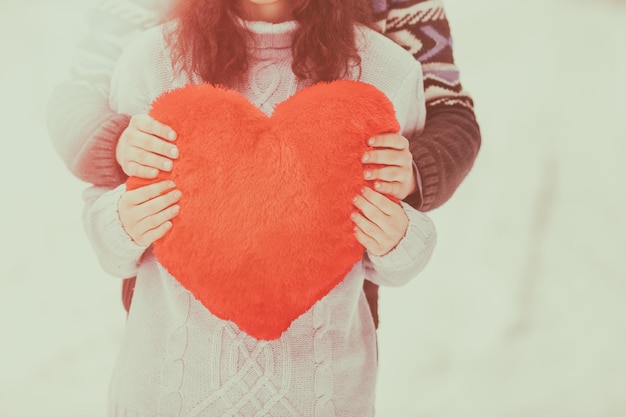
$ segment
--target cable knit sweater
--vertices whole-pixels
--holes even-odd
[[[408,137],[412,154],[419,171],[422,187],[404,200],[421,211],[432,210],[447,201],[472,167],[480,146],[481,136],[473,111],[473,101],[461,84],[459,70],[454,61],[451,32],[442,0],[371,0],[377,25],[382,33],[409,51],[423,66],[427,112],[425,128],[418,136]],[[99,0],[91,11],[89,25],[90,31],[78,48],[70,79],[58,85],[51,96],[48,105],[48,129],[54,146],[71,171],[84,181],[98,185],[119,185],[127,178],[115,160],[115,147],[119,137],[128,124],[129,116],[111,111],[107,102],[112,70],[123,47],[140,32],[155,25],[175,0]]]
[[[480,147],[481,137],[473,109],[473,101],[461,84],[459,70],[454,61],[451,31],[442,0],[370,0],[378,28],[383,34],[409,51],[423,66],[427,113],[425,128],[419,135],[408,137],[411,151],[417,169],[418,189],[404,200],[421,211],[429,211],[446,202],[461,183],[471,168]],[[73,174],[86,182],[103,186],[115,186],[125,181],[126,176],[115,159],[115,148],[120,136],[129,123],[128,115],[116,113],[107,105],[112,71],[124,45],[142,31],[156,25],[176,0],[99,0],[91,9],[88,25],[89,31],[77,49],[69,79],[58,84],[50,98],[47,110],[49,134],[57,151]],[[365,287],[376,324],[378,320],[377,298],[379,289],[368,282]],[[123,283],[123,301],[127,310],[132,299],[134,280],[128,279]]]
[[[101,263],[108,272],[121,277],[137,275],[135,294],[111,384],[109,416],[173,417],[244,416],[373,416],[376,373],[376,339],[374,325],[362,288],[365,277],[380,285],[402,286],[420,272],[430,257],[435,241],[434,227],[427,216],[402,203],[409,218],[408,231],[396,248],[383,257],[365,254],[337,287],[292,323],[278,340],[258,341],[241,332],[233,323],[216,318],[160,265],[150,249],[136,244],[126,234],[117,216],[117,203],[125,187],[121,186],[114,189],[94,187],[86,191],[85,227]],[[404,134],[413,134],[423,127],[425,113],[421,67],[406,51],[371,29],[357,28],[362,64],[361,81],[375,85],[391,99]],[[117,112],[129,114],[146,113],[152,100],[169,89],[200,80],[174,74],[168,52],[164,45],[161,26],[138,37],[122,55],[114,74],[111,95],[111,106]],[[276,105],[307,84],[298,82],[291,70],[291,36],[296,26],[294,22],[279,23],[247,22],[257,45],[249,49],[251,60],[247,80],[234,87],[266,114],[270,115]]]

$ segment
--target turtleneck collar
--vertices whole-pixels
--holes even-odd
[[[249,32],[251,41],[248,46],[248,53],[259,58],[264,58],[269,54],[274,56],[278,54],[291,54],[292,37],[298,25],[296,21],[287,21],[279,23],[272,23],[261,21],[251,21],[241,20],[243,26],[247,28]]]

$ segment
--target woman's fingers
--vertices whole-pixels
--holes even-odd
[[[408,219],[401,206],[393,202],[383,195],[367,187],[362,190],[362,193],[354,198],[354,206],[359,210],[352,213],[351,218],[355,225],[355,235],[358,241],[371,253],[378,255],[383,255],[387,253],[395,247],[403,237],[408,225]]]
[[[122,198],[130,205],[139,205],[161,195],[174,188],[175,186],[174,182],[169,180],[165,180],[134,189],[126,192]]]
[[[369,236],[374,240],[378,242],[384,233],[380,226],[368,219],[359,212],[352,212],[351,217],[352,221],[355,223],[356,227],[362,231],[365,234]]]
[[[180,198],[182,194],[179,190],[173,190],[165,194],[161,195],[141,204],[136,207],[140,210],[143,216],[137,220],[141,220],[149,216],[151,216],[162,211],[176,203]]]
[[[132,239],[138,244],[144,246],[148,246],[165,235],[172,227],[172,222],[168,221],[164,223],[153,229],[147,231],[135,239]]]
[[[394,202],[379,192],[375,191],[368,187],[364,187],[362,190],[361,196],[371,204],[387,215],[390,216],[397,213],[398,209],[402,210],[401,209],[398,204]]]
[[[183,194],[178,190],[172,188],[176,185],[171,181],[163,181],[124,192],[118,204],[118,211],[121,223],[127,233],[137,244],[148,245],[163,236],[171,227],[171,220],[180,212],[180,207],[177,203]]]
[[[369,235],[364,232],[359,226],[355,226],[355,236],[358,242],[366,248],[366,249],[372,253],[375,253],[375,248],[379,247],[379,243],[373,238]],[[374,249],[374,250],[370,250],[370,248]]]
[[[178,215],[180,209],[180,205],[172,205],[161,211],[157,213],[148,216],[144,218],[137,223],[137,229],[143,234],[144,234],[151,230],[159,227],[163,224],[171,220]]]

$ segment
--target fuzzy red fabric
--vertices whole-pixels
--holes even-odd
[[[368,148],[366,140],[376,134],[399,131],[392,103],[375,87],[359,82],[344,80],[317,84],[302,90],[278,106],[270,119],[239,93],[209,85],[189,86],[169,92],[156,99],[150,112],[151,116],[172,127],[178,134],[177,145],[181,153],[171,173],[162,172],[156,180],[129,179],[126,186],[131,189],[156,181],[171,179],[182,192],[180,213],[173,221],[173,227],[163,238],[154,243],[154,251],[160,263],[185,287],[217,317],[234,322],[241,330],[258,339],[270,340],[278,338],[292,322],[333,289],[362,257],[363,247],[355,240],[350,214],[354,209],[352,200],[366,183],[360,158]]]

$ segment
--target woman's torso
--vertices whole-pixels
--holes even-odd
[[[279,339],[268,342],[256,340],[239,331],[235,325],[215,317],[170,275],[158,262],[150,251],[143,258],[138,274],[133,303],[111,385],[110,400],[110,416],[247,416],[260,415],[283,416],[373,416],[376,369],[376,336],[370,311],[362,291],[365,276],[362,264],[358,262],[341,283],[303,315],[299,317]],[[289,36],[296,24],[290,21],[277,26],[255,21],[252,27],[260,47],[252,52],[249,72],[242,82],[233,87],[269,116],[274,107],[310,83],[298,81],[292,72]],[[361,81],[375,85],[389,97],[396,107],[404,134],[423,126],[423,106],[412,92],[402,91],[404,78],[417,77],[416,83],[421,85],[421,71],[410,55],[387,39],[369,30],[359,30],[362,60]],[[159,27],[146,32],[131,48],[146,56],[137,60],[142,63],[140,99],[124,97],[123,82],[113,86],[112,102],[118,111],[131,114],[146,113],[152,100],[165,91],[202,80],[173,72]]]

